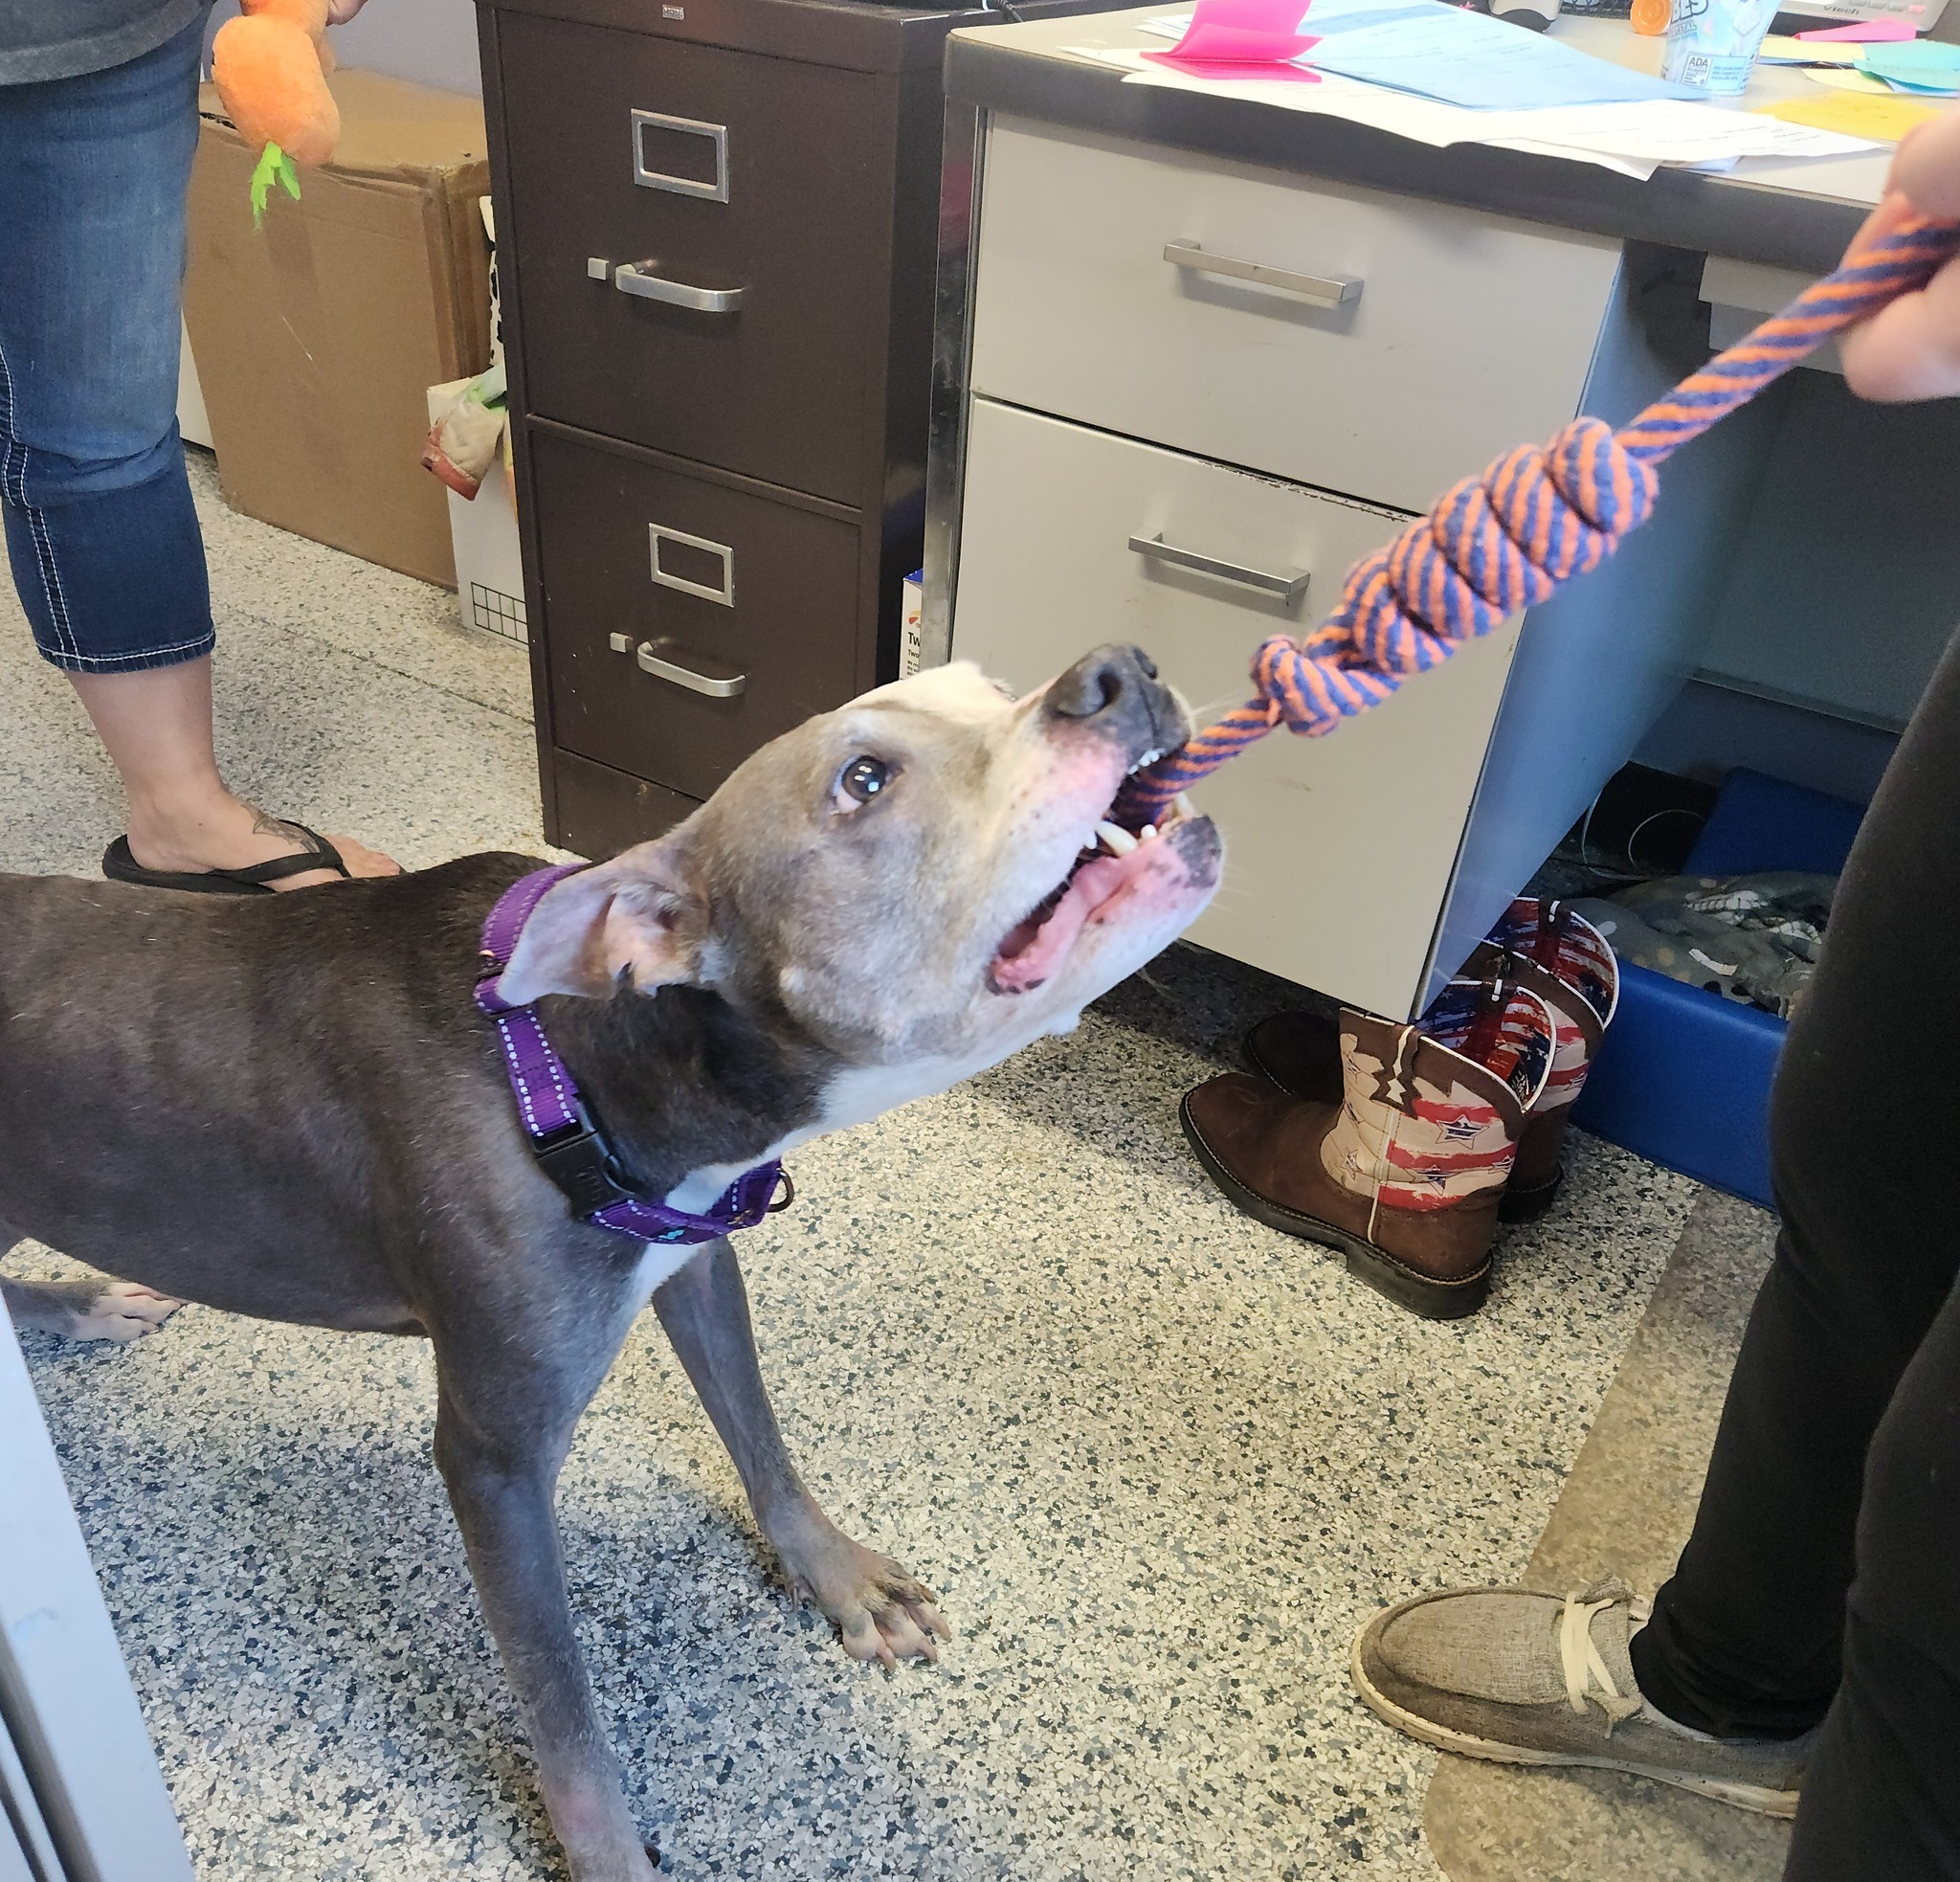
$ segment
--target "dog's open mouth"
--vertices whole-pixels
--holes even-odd
[[[1158,823],[1132,834],[1105,818],[1095,825],[1095,842],[1080,852],[1060,883],[1008,932],[988,969],[988,983],[995,993],[1016,994],[1034,991],[1050,978],[1090,920],[1148,871],[1154,851],[1179,824],[1197,816],[1188,799],[1180,795]],[[1153,752],[1139,760],[1137,770],[1161,755]]]

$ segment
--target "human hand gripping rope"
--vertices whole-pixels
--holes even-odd
[[[1260,644],[1251,669],[1258,695],[1130,780],[1110,815],[1130,831],[1160,820],[1172,800],[1279,726],[1313,738],[1388,699],[1410,674],[1424,672],[1521,608],[1542,603],[1571,578],[1594,571],[1654,509],[1659,463],[1793,368],[1823,342],[1926,282],[1960,247],[1960,224],[1915,216],[1854,243],[1842,265],[1616,432],[1595,417],[1576,418],[1544,447],[1522,446],[1455,486],[1392,542],[1353,566],[1335,612],[1305,639],[1276,635]]]

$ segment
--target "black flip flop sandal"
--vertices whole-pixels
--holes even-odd
[[[135,862],[126,836],[119,836],[102,856],[102,874],[109,880],[192,893],[237,894],[275,893],[272,884],[295,875],[323,868],[334,869],[346,881],[353,877],[332,841],[304,825],[282,819],[282,823],[310,846],[304,851],[243,868],[189,872],[172,872],[148,869]]]

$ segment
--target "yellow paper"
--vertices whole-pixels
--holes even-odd
[[[1942,107],[1890,95],[1881,97],[1853,92],[1836,92],[1822,98],[1792,100],[1756,108],[1761,114],[1815,128],[1887,142],[1897,142],[1915,126],[1941,115]]]
[[[1855,66],[1862,62],[1863,45],[1846,42],[1804,41],[1789,36],[1771,34],[1765,37],[1758,54],[1760,62],[1777,64]]]
[[[1806,70],[1802,76],[1813,83],[1837,90],[1889,98],[1895,96],[1890,87],[1868,73],[1838,67]]]

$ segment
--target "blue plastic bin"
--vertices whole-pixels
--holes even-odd
[[[1576,1125],[1665,1166],[1765,1206],[1771,1206],[1768,1130],[1769,1094],[1787,1026],[1781,1019],[1636,966],[1623,966],[1619,1006],[1573,1114]],[[1860,806],[1743,769],[1731,773],[1684,867],[1688,874],[1718,876],[1763,870],[1841,871],[1862,814]]]

